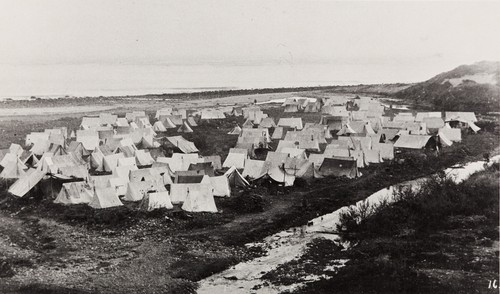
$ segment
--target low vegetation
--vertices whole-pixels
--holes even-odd
[[[308,284],[294,293],[475,293],[488,293],[488,281],[497,278],[499,274],[498,261],[499,175],[498,164],[486,171],[475,174],[467,181],[457,184],[445,178],[437,177],[430,181],[418,192],[406,192],[398,195],[398,201],[392,204],[384,203],[376,207],[366,207],[360,211],[352,210],[342,216],[338,230],[343,240],[354,244],[350,250],[331,257],[332,252],[336,251],[335,247],[328,244],[317,249],[332,260],[343,258],[349,259],[346,265],[334,273],[328,273],[328,277]]]

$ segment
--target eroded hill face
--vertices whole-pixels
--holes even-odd
[[[416,84],[406,89],[399,91],[394,95],[400,98],[411,100],[416,104],[423,105],[428,105],[434,109],[447,110],[456,110],[481,112],[496,111],[500,111],[500,62],[490,62],[484,61],[469,65],[462,65],[452,70],[438,75],[424,82]]]

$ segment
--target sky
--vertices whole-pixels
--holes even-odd
[[[247,64],[271,63],[296,64],[304,63],[347,64],[423,64],[438,65],[448,70],[459,65],[484,60],[500,60],[500,2],[432,2],[428,1],[350,2],[304,0],[298,1],[181,0],[177,1],[159,0],[43,0],[2,0],[0,12],[0,64],[55,64],[64,63],[177,64],[206,63]]]

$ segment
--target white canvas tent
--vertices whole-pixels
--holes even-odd
[[[143,199],[141,204],[141,208],[145,210],[150,211],[157,209],[164,208],[169,209],[173,209],[173,205],[172,205],[168,191],[161,191],[163,192],[159,192],[147,193],[146,195]]]
[[[213,196],[213,190],[211,185],[201,184],[194,189],[188,190],[188,192],[181,208],[186,211],[191,212],[214,212],[212,213],[218,212]]]
[[[94,196],[92,200],[89,204],[90,207],[97,209],[101,209],[119,206],[122,206],[123,204],[118,197],[113,187],[107,187],[105,188],[94,188]]]
[[[91,202],[93,197],[93,191],[91,186],[87,182],[81,181],[83,182],[75,182],[63,183],[62,188],[57,197],[54,201],[54,203],[65,204],[86,204]]]

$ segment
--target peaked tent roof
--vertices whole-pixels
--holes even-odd
[[[231,131],[226,134],[233,135],[240,135],[242,131],[242,127],[241,129],[237,124]]]
[[[166,138],[172,145],[176,147],[184,153],[195,153],[199,151],[194,144],[194,143],[189,141],[185,139],[181,136],[174,136],[172,137],[166,137]]]
[[[97,209],[101,209],[119,206],[122,206],[123,204],[120,200],[116,194],[115,190],[111,187],[106,187],[108,188],[95,188],[94,191],[94,196],[92,200],[89,204],[90,207]]]
[[[93,197],[93,191],[90,185],[86,182],[82,181],[83,182],[71,182],[62,184],[62,188],[57,197],[54,201],[54,203],[65,204],[80,204],[84,203],[86,204],[91,202]]]
[[[238,153],[229,153],[224,162],[222,166],[225,167],[229,168],[234,166],[235,168],[239,169],[243,169],[245,166],[245,161],[247,157],[247,155],[246,154]]]
[[[424,149],[427,144],[432,137],[427,135],[401,135],[398,139],[394,144],[394,148],[398,148],[417,149]]]
[[[234,166],[230,168],[229,169],[229,170],[225,172],[224,176],[228,178],[230,186],[233,187],[244,187],[249,186],[249,184],[247,180],[243,178],[243,177],[235,167]]]
[[[10,186],[8,192],[16,196],[21,197],[25,195],[34,187],[41,181],[46,174],[44,170],[36,169],[26,173],[23,177],[19,178],[14,184]]]
[[[191,127],[187,124],[188,123],[184,121],[183,125],[177,130],[177,132],[188,133],[192,133],[193,131]]]

